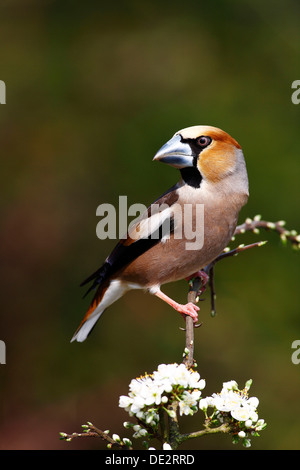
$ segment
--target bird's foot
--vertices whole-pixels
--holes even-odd
[[[201,309],[200,308],[191,302],[190,302],[185,305],[180,304],[175,301],[162,292],[161,292],[159,288],[154,294],[155,295],[167,303],[173,308],[177,311],[185,318],[185,315],[188,315],[192,317],[194,323],[198,322],[198,316],[197,312]]]
[[[197,294],[197,296],[199,296],[206,290],[207,284],[209,280],[209,276],[208,275],[205,271],[200,270],[198,271],[186,278],[185,278],[187,282],[189,282],[193,279],[198,278],[200,278],[202,282],[202,285],[200,289]]]
[[[196,323],[198,320],[198,312],[200,309],[200,308],[191,302],[188,303],[184,305],[178,303],[176,307],[174,307],[184,318],[186,314],[187,315],[192,317],[194,323]]]

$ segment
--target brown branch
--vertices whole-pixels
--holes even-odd
[[[171,418],[169,414],[168,416],[169,434],[168,438],[168,442],[171,446],[172,450],[174,450],[178,448],[182,441],[179,426],[178,417],[177,412],[179,404],[179,402],[175,400],[168,406],[168,410],[174,412],[175,416]]]
[[[205,426],[205,429],[189,433],[182,434],[181,437],[181,442],[183,442],[189,439],[191,439],[201,437],[204,435],[220,433],[230,433],[231,430],[229,425],[227,424],[229,423],[224,423],[219,426],[214,428],[210,428],[207,426]]]
[[[183,361],[187,368],[191,368],[194,364],[194,328],[202,325],[201,324],[195,325],[191,316],[186,315],[185,320],[186,326],[185,330],[186,332],[185,353]],[[201,292],[201,288],[203,283],[200,277],[196,277],[189,282],[190,287],[188,294],[188,302],[196,304],[199,300],[199,293]]]

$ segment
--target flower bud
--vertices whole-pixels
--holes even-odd
[[[131,440],[125,437],[124,439],[123,437],[123,443],[127,446],[131,446],[132,444]]]

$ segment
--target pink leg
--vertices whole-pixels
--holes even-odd
[[[180,304],[176,302],[159,290],[154,294],[158,297],[167,303],[177,311],[183,316],[188,315],[192,317],[194,323],[198,322],[198,316],[197,312],[201,309],[199,307],[190,302],[185,305]]]

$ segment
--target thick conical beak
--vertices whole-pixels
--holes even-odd
[[[181,135],[176,135],[166,143],[156,154],[153,159],[161,162],[166,163],[176,168],[181,169],[187,167],[192,167],[194,162],[194,157],[191,148],[188,144],[181,141]]]

